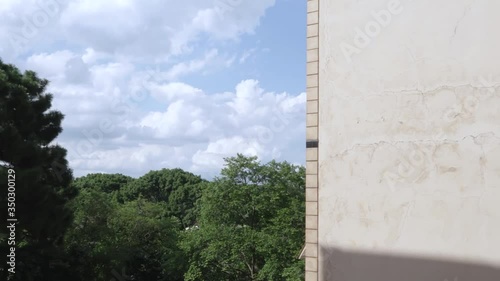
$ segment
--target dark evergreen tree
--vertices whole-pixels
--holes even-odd
[[[14,65],[4,64],[0,59],[0,159],[2,166],[0,170],[0,177],[3,187],[0,192],[0,206],[7,206],[7,171],[12,168],[15,172],[15,217],[18,221],[16,228],[16,274],[9,277],[6,271],[6,263],[2,262],[1,280],[68,280],[57,261],[64,259],[60,250],[65,231],[72,221],[71,212],[65,204],[76,195],[76,190],[70,186],[72,179],[72,172],[66,159],[66,150],[53,142],[62,131],[61,124],[64,116],[61,112],[50,110],[53,96],[45,91],[49,81],[39,78],[34,71],[21,72]],[[7,229],[3,226],[0,231],[3,252],[11,248],[5,242]],[[1,211],[1,221],[6,222],[8,211]]]

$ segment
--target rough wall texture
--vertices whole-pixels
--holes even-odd
[[[317,187],[317,239],[316,250],[320,257],[308,267],[311,272],[317,269],[317,275],[310,274],[307,280],[366,281],[465,281],[500,280],[500,31],[500,0],[377,0],[363,1],[341,0],[319,0],[318,18],[318,89],[318,120]],[[308,77],[308,86],[314,86],[313,78]]]

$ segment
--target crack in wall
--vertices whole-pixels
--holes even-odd
[[[363,143],[357,143],[353,145],[349,148],[337,153],[329,157],[332,159],[346,156],[348,154],[352,151],[358,148],[363,148],[370,147],[376,150],[379,146],[388,145],[393,147],[399,150],[398,145],[411,144],[432,144],[437,145],[445,143],[455,143],[457,144],[470,138],[473,140],[476,145],[481,145],[476,141],[480,138],[485,137],[493,138],[499,140],[499,146],[500,144],[500,137],[496,136],[495,132],[491,131],[475,135],[468,135],[461,138],[455,139],[447,138],[449,137],[438,139],[420,139],[404,140],[390,141],[382,140],[377,142]]]

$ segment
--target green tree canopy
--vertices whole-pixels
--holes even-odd
[[[134,178],[120,174],[102,174],[99,173],[95,174],[89,174],[83,177],[76,178],[73,182],[74,187],[80,190],[85,189],[94,189],[102,191],[106,193],[111,193],[119,191],[129,183],[133,181]]]
[[[164,203],[152,203],[140,198],[136,200],[120,204],[111,199],[111,195],[100,190],[90,189],[84,189],[72,203],[75,214],[75,219],[72,227],[66,236],[66,244],[67,252],[72,259],[69,259],[69,266],[78,273],[79,280],[92,281],[109,280],[116,278],[115,274],[124,271],[128,278],[135,278],[132,280],[182,280],[184,261],[183,255],[178,246],[178,222],[174,219],[167,217]]]
[[[279,163],[274,161],[264,165],[258,162],[256,158],[239,155],[235,157],[226,159],[226,166],[222,171],[220,176],[203,191],[199,229],[194,229],[185,233],[186,238],[184,247],[191,257],[189,270],[186,275],[186,280],[297,280],[290,277],[290,272],[298,272],[298,279],[303,273],[303,263],[297,260],[298,253],[303,245],[304,231],[305,227],[304,222],[304,168],[292,165],[286,162]]]
[[[194,225],[196,220],[198,209],[196,204],[201,196],[201,191],[202,187],[206,182],[201,177],[179,169],[164,169],[156,171],[152,171],[126,185],[123,190],[123,197],[127,200],[134,200],[140,196],[151,202],[163,202],[167,203],[167,210],[169,215],[177,217],[180,221],[183,228]]]
[[[15,170],[16,184],[16,200],[15,205],[18,222],[16,229],[17,265],[15,278],[19,280],[41,280],[48,277],[54,269],[49,269],[49,262],[58,257],[60,245],[66,228],[70,225],[72,218],[70,210],[66,207],[66,203],[76,195],[76,190],[71,187],[72,173],[65,158],[66,150],[53,142],[62,130],[61,125],[63,114],[58,111],[50,110],[53,97],[50,93],[45,93],[49,81],[39,78],[34,71],[27,71],[23,73],[13,65],[5,64],[0,60],[0,159],[5,165],[0,170],[0,174],[3,184],[7,182],[7,166]],[[0,205],[7,206],[7,188],[2,188],[0,192]],[[2,212],[1,216],[2,220],[6,221],[7,212]],[[7,230],[3,227],[0,234],[5,237]],[[7,244],[2,240],[1,245],[5,251]],[[2,268],[6,267],[3,262]]]
[[[98,173],[94,174],[89,174],[85,176],[77,178],[72,182],[72,186],[79,190],[85,190],[90,189],[103,192],[111,195],[112,200],[122,203],[124,202],[123,191],[127,185],[135,180],[134,178],[120,174],[107,174]]]

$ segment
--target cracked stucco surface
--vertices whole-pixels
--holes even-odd
[[[360,251],[388,252],[397,254],[465,260],[500,266],[500,150],[500,37],[498,36],[500,1],[480,0],[442,0],[400,1],[403,10],[373,37],[368,45],[347,60],[340,46],[341,41],[353,45],[356,28],[364,29],[365,25],[373,19],[373,13],[384,9],[389,1],[378,0],[366,1],[333,0],[320,2],[319,55],[319,205],[318,235],[320,248],[331,247]],[[320,254],[320,264],[328,258],[325,254]]]

